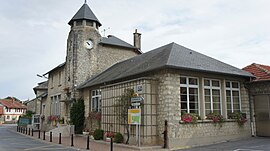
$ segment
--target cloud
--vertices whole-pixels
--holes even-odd
[[[270,1],[266,0],[261,0],[257,1],[251,0],[209,0],[205,1],[199,0],[171,0],[167,1],[161,0],[139,0],[135,1],[119,0],[101,0],[99,1],[88,1],[88,4],[103,25],[100,30],[110,28],[106,31],[106,35],[112,34],[130,43],[133,43],[133,33],[136,28],[142,33],[142,48],[144,52],[148,51],[171,42],[174,42],[232,65],[241,68],[254,62],[270,65],[268,49],[270,48],[269,39],[270,41],[270,21],[268,16]],[[0,67],[0,98],[10,95],[23,99],[33,98],[34,96],[32,89],[37,83],[44,80],[36,77],[36,73],[43,74],[59,64],[65,61],[66,49],[66,41],[70,27],[67,23],[82,5],[84,1],[72,0],[8,0],[1,2],[0,9]]]

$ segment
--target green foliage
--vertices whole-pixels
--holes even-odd
[[[95,140],[102,140],[103,139],[104,131],[100,129],[96,129],[94,132],[93,136]]]
[[[126,144],[130,143],[129,142],[129,133],[128,116],[128,110],[131,105],[131,99],[134,95],[134,90],[132,89],[125,89],[124,93],[120,96],[120,98],[115,101],[114,109],[115,115],[116,113],[117,119],[121,122],[119,123],[123,124],[127,132],[127,139]]]
[[[246,115],[245,113],[239,112],[232,112],[234,113],[229,113],[228,116],[229,119],[235,119],[237,122],[239,126],[243,126],[245,122],[246,123],[247,122]]]
[[[85,119],[84,115],[85,113],[85,109],[84,100],[82,99],[77,99],[79,100],[75,100],[74,99],[75,103],[73,103],[73,105],[70,110],[70,117],[71,121],[75,126],[75,133],[78,134],[82,133],[82,131],[84,128],[84,123]]]
[[[221,126],[219,127],[222,127],[222,123],[226,122],[225,121],[224,117],[218,113],[211,113],[206,115],[207,118],[205,118],[211,120],[215,123],[217,123]]]
[[[116,133],[116,135],[114,137],[114,141],[117,143],[123,143],[124,139],[123,135],[120,133]]]
[[[27,118],[32,118],[32,115],[36,113],[30,110],[27,110],[25,114],[20,117]]]

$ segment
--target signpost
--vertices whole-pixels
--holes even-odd
[[[141,108],[140,108],[142,101],[143,103],[144,98],[140,96],[136,96],[136,97],[131,98],[131,105],[132,109],[128,109],[128,124],[132,125],[136,125],[136,140],[139,147],[140,145],[140,133],[141,117]]]

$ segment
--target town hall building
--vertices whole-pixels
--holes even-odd
[[[141,108],[141,131],[140,136],[142,145],[162,145],[164,140],[165,121],[167,121],[168,136],[168,148],[208,144],[223,141],[250,137],[252,127],[249,123],[251,115],[250,110],[251,105],[249,99],[248,90],[245,85],[253,76],[252,74],[227,64],[175,43],[170,43],[145,53],[141,52],[141,34],[135,30],[134,37],[134,44],[132,45],[112,35],[105,37],[101,36],[99,30],[101,23],[86,3],[78,10],[78,11],[68,23],[70,27],[67,43],[66,57],[66,61],[43,75],[48,75],[47,87],[47,91],[40,101],[40,114],[42,118],[42,129],[47,130],[52,129],[55,123],[48,122],[55,117],[59,117],[68,123],[69,119],[70,109],[74,99],[83,98],[85,106],[86,127],[93,131],[98,128],[102,129],[106,132],[120,132],[127,139],[127,134],[124,127],[126,123],[122,123],[115,113],[116,108],[116,101],[128,90],[133,90],[136,94],[144,99]],[[183,114],[193,115],[197,116],[196,123],[191,123],[183,122]],[[240,113],[244,115],[244,122],[240,126],[237,120],[230,117],[235,113]],[[135,144],[135,126],[130,126],[131,144]],[[218,117],[223,116],[222,121],[216,123],[216,121],[209,119],[209,115],[214,113]],[[101,115],[100,124],[96,123],[95,119],[91,119],[93,113],[98,113]]]

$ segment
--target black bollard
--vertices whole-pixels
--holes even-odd
[[[71,136],[71,146],[74,146],[73,141],[73,133]]]
[[[87,145],[86,149],[89,150],[89,134],[87,137]]]
[[[28,131],[28,135],[30,135],[30,131],[31,132],[29,127]]]
[[[25,133],[27,136],[28,131],[27,133],[27,128],[25,128]]]
[[[19,127],[17,126],[17,133],[19,130],[18,131]]]
[[[110,147],[110,151],[113,151],[113,138],[111,136]]]
[[[59,133],[59,144],[61,144],[61,133]]]
[[[31,136],[33,136],[33,128],[32,131]]]
[[[43,140],[45,140],[45,131],[43,131]]]
[[[38,132],[38,137],[40,140],[40,129]]]
[[[52,132],[50,132],[50,142],[52,142]]]

